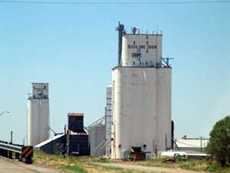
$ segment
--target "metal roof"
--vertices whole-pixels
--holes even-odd
[[[207,145],[209,140],[208,139],[204,139],[200,138],[202,139],[197,138],[193,139],[189,138],[191,139],[176,139],[176,141],[175,142],[177,147],[182,148],[202,148],[200,147],[205,148]]]
[[[84,116],[84,113],[80,113],[72,112],[67,114],[69,115],[67,116]]]
[[[41,143],[34,146],[36,148],[40,148],[45,145],[55,140],[64,136],[66,134],[61,134],[57,135],[49,139],[42,142]]]

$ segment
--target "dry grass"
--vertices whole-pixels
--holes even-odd
[[[160,167],[175,168],[179,168],[196,171],[200,171],[214,173],[230,173],[230,166],[226,167],[222,167],[214,161],[202,160],[178,160],[175,162],[165,162],[165,160],[163,159],[154,159],[152,160],[137,162],[135,164],[144,166],[155,167]]]
[[[217,163],[204,160],[187,160],[185,161],[179,160],[175,162],[165,162],[165,160],[161,159],[156,159],[144,161],[135,162],[127,161],[126,162],[120,161],[112,161],[104,158],[98,157],[88,157],[90,156],[82,157],[68,157],[64,158],[63,156],[57,155],[50,155],[40,152],[35,152],[34,158],[35,164],[59,169],[65,171],[63,172],[78,173],[133,173],[140,173],[140,170],[139,172],[134,170],[127,170],[122,168],[118,168],[110,166],[105,166],[93,163],[117,163],[133,165],[140,165],[148,167],[157,167],[176,168],[180,168],[189,170],[209,172],[218,173],[230,173],[230,167],[226,167],[224,168],[220,167]]]
[[[138,172],[130,170],[126,170],[121,168],[109,167],[105,167],[98,165],[92,164],[95,162],[101,162],[106,163],[111,161],[107,159],[98,157],[88,157],[90,156],[84,157],[65,157],[58,155],[49,155],[39,151],[36,151],[34,155],[34,163],[41,166],[50,167],[62,170],[66,172],[77,173],[126,173],[138,173]]]

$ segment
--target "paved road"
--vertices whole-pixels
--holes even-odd
[[[26,164],[11,160],[10,160],[3,158],[0,157],[0,173],[61,173],[61,172],[54,170],[46,168],[39,167],[32,165],[26,165]]]

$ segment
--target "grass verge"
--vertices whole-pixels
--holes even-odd
[[[123,168],[118,168],[110,166],[106,167],[98,165],[92,164],[95,163],[108,163],[113,162],[110,160],[105,158],[99,157],[88,157],[90,156],[83,157],[79,156],[79,157],[64,157],[60,155],[50,155],[39,151],[35,151],[34,158],[34,163],[41,166],[49,167],[58,169],[68,173],[140,173],[135,171],[122,169]]]
[[[64,157],[60,155],[50,155],[40,152],[36,151],[34,155],[34,160],[35,164],[40,165],[47,167],[57,168],[66,172],[77,173],[133,173],[140,173],[140,172],[133,170],[127,170],[110,166],[101,166],[93,163],[117,163],[113,161],[105,158],[99,157],[88,157],[90,156],[82,157]],[[176,168],[180,168],[190,170],[207,172],[214,173],[230,173],[230,167],[222,167],[218,164],[215,162],[204,160],[178,160],[175,162],[167,162],[166,163],[164,159],[155,159],[151,160],[135,162],[119,162],[119,163],[139,165],[151,167],[159,167]]]
[[[179,168],[184,169],[191,170],[199,172],[200,171],[214,173],[230,173],[230,166],[222,167],[217,163],[215,161],[201,160],[178,160],[175,162],[165,162],[165,159],[152,159],[154,160],[149,160],[145,161],[137,162],[135,164],[144,166],[155,167],[160,167],[175,168]]]

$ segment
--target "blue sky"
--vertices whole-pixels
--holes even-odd
[[[193,4],[161,5],[52,5],[18,4],[0,4],[0,75],[0,111],[9,110],[11,114],[0,117],[0,139],[9,140],[10,129],[14,130],[16,142],[21,143],[26,134],[27,94],[31,92],[31,82],[50,82],[50,101],[51,127],[57,131],[61,131],[66,123],[66,113],[71,112],[84,112],[86,125],[104,115],[105,97],[105,87],[111,82],[111,68],[117,64],[117,35],[115,28],[119,20],[126,25],[128,29],[134,26],[150,31],[162,30],[164,35],[163,40],[163,55],[176,58],[172,61],[173,69],[172,104],[172,116],[176,124],[176,136],[186,135],[196,137],[202,136],[207,137],[215,121],[230,113],[230,72],[229,68],[230,60],[230,21],[230,3],[228,4]]]

